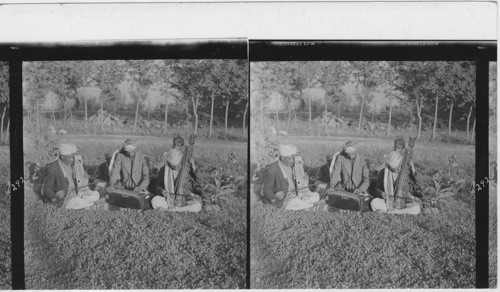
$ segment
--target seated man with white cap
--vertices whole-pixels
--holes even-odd
[[[312,192],[307,188],[299,190],[297,194],[293,177],[292,165],[294,164],[294,157],[297,153],[296,147],[292,145],[279,145],[279,159],[271,164],[268,167],[262,190],[262,194],[264,202],[289,210],[306,210],[312,207],[317,203],[321,203],[319,194],[315,192]]]
[[[124,142],[123,147],[124,153],[120,152],[116,154],[116,160],[110,162],[112,166],[112,169],[110,179],[110,187],[113,188],[119,181],[123,188],[139,192],[143,192],[147,191],[147,187],[149,184],[149,168],[143,154],[136,152],[137,143],[137,139],[128,139]]]
[[[330,181],[329,189],[332,190],[336,187],[341,190],[352,192],[356,194],[366,193],[370,183],[368,166],[364,157],[357,153],[357,144],[352,141],[348,141],[344,146],[342,153],[336,159]],[[340,186],[336,186],[340,180]]]
[[[81,209],[89,207],[93,205],[95,201],[99,200],[99,193],[86,188],[77,190],[75,180],[75,174],[73,166],[75,161],[75,154],[78,148],[73,144],[59,144],[59,158],[48,166],[46,176],[43,185],[43,195],[51,202],[68,209]]]
[[[326,164],[322,165],[319,170],[318,173],[318,180],[327,184],[329,184],[331,179],[330,178],[330,177],[333,172],[333,170],[336,159],[340,153],[339,151],[334,154],[332,155],[333,154],[326,155]]]
[[[408,173],[409,178],[407,179],[402,187],[403,193],[398,196],[402,199],[403,205],[394,204],[395,198],[395,184],[400,172],[403,156],[396,151],[392,151],[388,155],[384,155],[385,161],[385,168],[380,171],[377,181],[377,194],[383,198],[374,198],[371,202],[371,210],[396,214],[419,214],[421,209],[418,199],[412,199],[411,196],[418,196],[417,192],[418,186],[416,171],[413,162],[409,161],[410,170]]]
[[[99,165],[96,171],[96,179],[109,183],[109,182],[110,176],[109,178],[110,171],[110,167],[112,170],[111,164],[111,160],[113,157],[113,153],[106,153],[105,156],[105,162]]]
[[[156,183],[157,196],[153,197],[151,204],[155,210],[156,209],[177,212],[197,212],[201,211],[202,206],[200,201],[196,199],[196,196],[192,193],[186,199],[186,206],[175,206],[173,198],[173,193],[175,195],[176,179],[179,174],[180,163],[182,162],[183,154],[181,149],[184,145],[184,140],[180,137],[175,137],[173,143],[173,149],[172,149],[164,154],[165,157],[164,164],[160,169]],[[193,181],[196,181],[196,176],[195,174],[197,169],[193,158],[190,158],[190,174]]]

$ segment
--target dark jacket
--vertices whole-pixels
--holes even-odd
[[[336,158],[334,167],[334,171],[332,172],[330,184],[335,184],[338,182],[333,178],[338,178],[340,174],[341,186],[347,191],[352,191],[356,188],[366,193],[370,183],[369,178],[369,169],[367,163],[365,159],[361,154],[357,154],[354,162],[354,169],[352,168],[352,164],[351,160],[342,154]]]
[[[145,157],[140,153],[136,153],[134,160],[133,170],[131,174],[131,158],[126,156],[121,153],[118,153],[115,160],[111,174],[110,181],[111,186],[120,180],[125,186],[125,181],[130,178],[133,181],[134,187],[139,187],[146,191],[149,184],[149,168],[146,161]]]
[[[46,174],[44,182],[43,190],[43,194],[50,200],[56,198],[56,192],[62,190],[68,190],[69,186],[69,180],[65,177],[57,159],[49,165],[46,171]]]
[[[329,165],[327,164],[325,164],[320,167],[318,176],[318,180],[328,184],[330,183],[330,176]]]
[[[279,191],[288,191],[289,188],[287,179],[285,178],[281,169],[278,160],[269,165],[267,171],[263,186],[262,193],[263,198],[265,203],[269,203],[275,199],[275,193]]]
[[[103,181],[108,182],[109,182],[110,177],[109,176],[109,170],[108,166],[105,161],[104,163],[100,164],[98,167],[96,175],[96,178]]]

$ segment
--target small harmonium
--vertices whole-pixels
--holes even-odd
[[[328,194],[327,201],[328,205],[332,207],[345,210],[349,210],[362,212],[371,211],[370,203],[372,199],[371,195],[364,193],[360,194],[356,194],[349,192],[340,190],[336,190]]]
[[[108,204],[116,207],[143,210],[151,209],[150,201],[151,201],[153,195],[148,192],[140,192],[140,193],[124,189],[108,189],[107,194],[108,200]]]

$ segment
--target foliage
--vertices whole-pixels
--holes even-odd
[[[245,288],[246,252],[246,185],[234,180],[238,187],[218,202],[221,207],[219,212],[203,212],[196,214],[181,214],[150,210],[142,211],[115,212],[99,210],[71,210],[59,209],[36,200],[27,186],[27,201],[25,205],[26,271],[26,288],[31,289],[204,289]],[[214,171],[228,169],[227,158],[233,153],[235,162],[229,170],[241,177],[241,169],[246,169],[247,144],[227,141],[198,141],[195,145],[194,158],[198,167],[199,179],[205,183],[211,183]],[[92,142],[89,138],[82,141],[73,141],[81,152],[88,174],[105,160],[103,154],[116,149],[122,142]],[[159,139],[155,142],[139,143],[138,150],[148,158],[153,179],[163,160],[163,153],[171,147],[171,140],[177,133],[170,133],[167,142]]]
[[[10,211],[11,207],[10,188],[10,162],[9,151],[0,153],[0,289],[5,290],[12,289],[11,268],[11,228],[10,224],[11,220]]]
[[[6,62],[0,62],[0,103],[4,103],[9,101],[9,70],[8,63]]]

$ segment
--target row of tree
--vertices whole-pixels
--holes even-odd
[[[390,135],[392,110],[395,106],[408,110],[411,118],[415,112],[418,118],[418,129],[417,136],[421,137],[422,119],[423,111],[434,113],[434,124],[432,137],[435,139],[438,110],[448,112],[448,130],[451,135],[453,121],[467,119],[467,138],[471,134],[475,124],[470,128],[471,118],[475,104],[475,66],[473,62],[419,62],[383,61],[379,62],[365,61],[340,62],[324,61],[296,61],[294,62],[263,62],[251,64],[251,90],[252,114],[260,112],[262,118],[265,107],[269,105],[273,96],[278,94],[284,102],[289,121],[296,118],[296,111],[305,100],[309,107],[309,121],[312,121],[310,88],[321,88],[326,92],[324,97],[325,115],[328,111],[328,104],[340,104],[346,95],[343,89],[348,83],[354,84],[360,93],[360,110],[357,133],[360,133],[361,125],[367,99],[376,92],[383,94],[389,108],[388,135]],[[492,63],[490,71],[490,94],[495,100],[496,94],[496,63]],[[460,116],[454,118],[454,111],[460,108]],[[278,118],[277,107],[275,107],[277,120]]]
[[[119,87],[129,83],[129,94],[134,99],[135,107],[134,134],[137,127],[140,105],[146,101],[152,90],[159,91],[165,105],[164,134],[167,130],[169,105],[173,99],[175,104],[185,109],[187,113],[192,111],[194,118],[194,130],[196,134],[198,126],[198,118],[200,111],[210,112],[211,117],[209,134],[212,135],[214,109],[225,107],[225,127],[227,133],[228,113],[231,105],[238,105],[239,115],[243,117],[243,131],[245,132],[245,121],[248,109],[247,78],[247,60],[169,60],[125,60],[87,61],[40,61],[24,63],[23,72],[24,82],[23,87],[24,105],[29,112],[33,111],[38,125],[39,109],[41,104],[45,102],[49,96],[56,96],[65,119],[71,116],[72,110],[79,107],[82,96],[85,113],[85,121],[89,120],[88,111],[89,98],[85,91],[96,87],[99,91],[100,108],[102,113],[105,103],[120,103],[123,96]],[[101,127],[104,127],[104,118],[101,118]],[[55,118],[53,105],[53,118]]]

